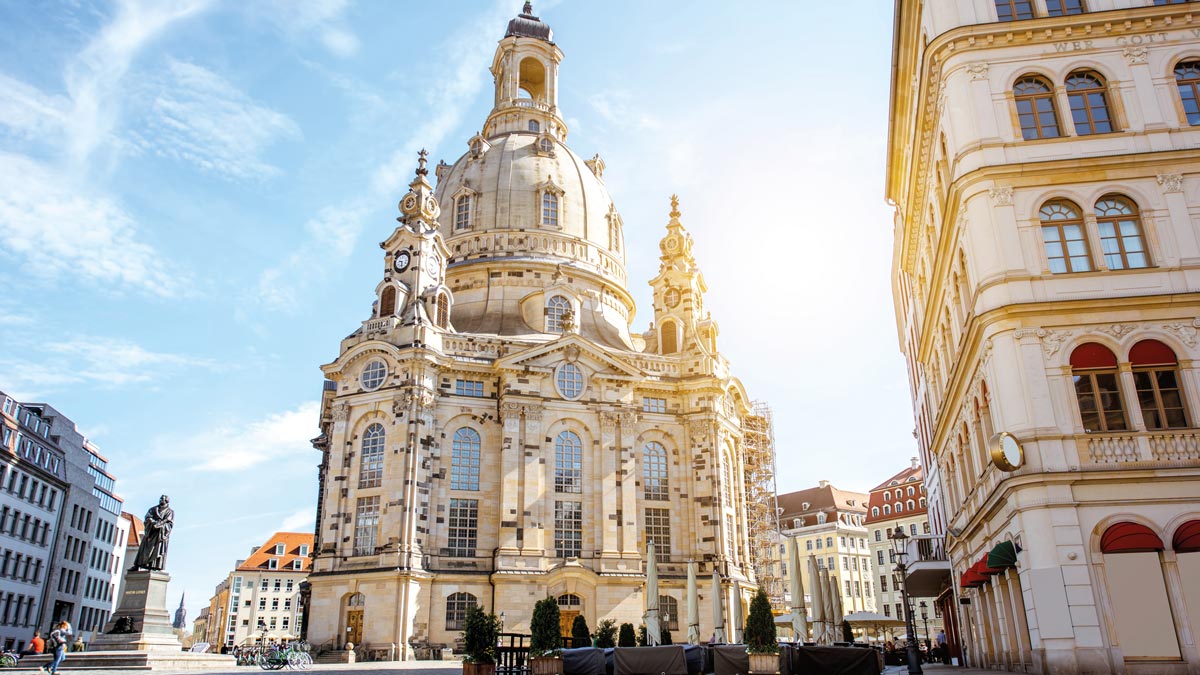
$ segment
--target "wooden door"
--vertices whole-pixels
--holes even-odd
[[[580,611],[564,610],[560,608],[560,634],[564,639],[564,646],[569,648],[577,646],[572,644],[570,640],[572,633],[572,629],[575,617],[580,615]]]
[[[356,646],[361,644],[362,637],[363,619],[364,611],[360,609],[352,609],[347,611],[347,619],[346,642],[352,642]]]

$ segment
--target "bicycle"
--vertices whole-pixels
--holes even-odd
[[[0,653],[0,668],[16,667],[20,659],[20,655],[11,651]]]

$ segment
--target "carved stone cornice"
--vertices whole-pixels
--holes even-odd
[[[1130,46],[1123,49],[1122,53],[1128,64],[1133,65],[1147,63],[1148,49],[1143,46]]]
[[[997,186],[989,189],[988,194],[993,206],[1011,206],[1013,202],[1013,188],[1010,186]]]
[[[987,62],[979,61],[967,64],[966,69],[972,81],[985,80],[988,78],[989,66]]]
[[[1073,331],[1065,331],[1040,328],[1032,329],[1016,329],[1013,334],[1018,340],[1027,337],[1036,337],[1041,341],[1043,350],[1047,358],[1053,356],[1070,337],[1074,334]]]
[[[1119,340],[1137,328],[1136,324],[1115,323],[1110,325],[1098,328],[1099,331],[1110,335]]]
[[[619,419],[619,413],[608,411],[603,411],[599,413],[601,426],[604,431],[611,431],[615,429]]]
[[[349,412],[350,408],[348,404],[344,402],[335,402],[332,407],[332,417],[335,422],[346,422],[349,417]]]
[[[1190,347],[1194,347],[1197,342],[1198,329],[1200,329],[1200,317],[1188,323],[1175,323],[1163,325],[1163,328],[1177,335],[1181,341]]]
[[[1183,174],[1174,173],[1172,174],[1160,174],[1155,178],[1161,189],[1164,194],[1179,193],[1183,193]]]
[[[712,426],[712,420],[701,418],[693,418],[686,421],[686,424],[689,434],[693,436],[700,436],[706,434]]]

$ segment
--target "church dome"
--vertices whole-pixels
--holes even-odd
[[[530,2],[526,2],[520,15],[509,22],[506,32],[504,37],[530,37],[553,42],[553,33],[548,25],[532,14],[532,6]]]

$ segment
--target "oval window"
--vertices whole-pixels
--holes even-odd
[[[387,374],[387,369],[384,363],[380,360],[371,360],[364,368],[360,376],[360,382],[365,389],[370,390],[374,390],[381,386]]]

